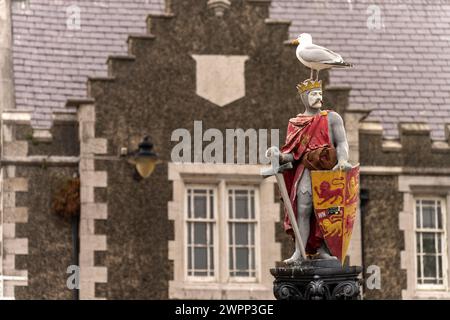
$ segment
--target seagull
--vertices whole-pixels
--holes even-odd
[[[317,81],[320,70],[328,69],[333,68],[345,68],[352,67],[352,64],[345,62],[342,57],[338,54],[324,47],[316,45],[312,43],[312,36],[307,33],[303,33],[296,39],[291,41],[291,44],[297,45],[296,54],[299,61],[306,66],[311,69],[310,79],[313,80],[313,71],[317,70],[316,79]]]

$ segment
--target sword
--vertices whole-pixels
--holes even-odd
[[[287,190],[282,172],[285,170],[294,168],[291,162],[281,165],[279,163],[279,156],[280,150],[276,147],[270,147],[266,152],[266,157],[271,159],[271,166],[272,167],[260,170],[265,179],[271,176],[275,176],[276,178],[283,201],[288,213],[288,216],[294,231],[295,239],[297,246],[300,248],[303,259],[305,260],[307,259],[305,249],[295,217],[293,209]]]

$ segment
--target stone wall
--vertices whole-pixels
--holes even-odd
[[[381,268],[381,290],[365,290],[364,299],[397,299],[401,298],[401,290],[405,287],[406,281],[406,275],[404,270],[401,270],[400,261],[400,252],[404,246],[404,239],[403,234],[399,229],[399,213],[402,207],[402,197],[398,189],[397,176],[369,175],[362,175],[360,188],[368,192],[369,200],[365,209],[362,213],[363,223],[362,227],[363,255],[364,268],[374,264]]]
[[[371,265],[378,265],[381,269],[381,290],[365,290],[365,299],[391,299],[412,298],[413,294],[404,295],[403,291],[414,292],[415,288],[414,277],[414,260],[406,260],[404,258],[415,259],[415,244],[410,242],[414,239],[413,235],[405,236],[405,229],[414,233],[413,222],[413,212],[404,208],[413,207],[412,201],[414,192],[409,192],[410,188],[420,187],[420,194],[440,195],[431,190],[441,187],[446,188],[441,179],[449,176],[450,170],[450,152],[448,135],[446,141],[431,141],[430,136],[430,130],[425,124],[417,123],[403,123],[399,125],[400,138],[396,140],[384,140],[382,136],[382,128],[379,123],[363,122],[360,126],[360,144],[359,155],[362,167],[361,189],[367,192],[367,202],[362,213],[363,249],[363,261],[366,268]],[[409,180],[416,181],[412,186],[399,186],[399,179],[405,177]],[[408,272],[410,280],[406,281]]]
[[[46,132],[37,131],[33,132],[30,121],[31,115],[27,113],[10,111],[3,113],[2,128],[3,132],[2,149],[3,223],[2,227],[3,231],[4,250],[2,275],[9,279],[4,281],[3,297],[19,299],[71,299],[73,292],[66,287],[68,266],[75,263],[72,259],[73,253],[71,221],[58,216],[51,211],[51,204],[55,193],[60,189],[63,182],[77,174],[78,158],[77,125],[73,114],[54,115],[55,123],[52,129]]]

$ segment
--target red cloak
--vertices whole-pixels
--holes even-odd
[[[318,148],[327,146],[332,147],[328,130],[328,111],[322,111],[315,116],[308,116],[300,114],[289,120],[285,145],[281,148],[281,152],[286,153],[292,153],[294,157],[293,169],[285,171],[283,174],[286,186],[295,215],[297,215],[297,205],[296,201],[298,184],[301,178],[305,168],[300,159],[309,152]],[[314,213],[311,216],[311,225],[310,234],[306,246],[306,252],[309,254],[315,254],[317,250],[321,245],[323,241],[323,236],[318,225]],[[292,227],[287,213],[285,211],[284,227],[286,232],[293,235]]]

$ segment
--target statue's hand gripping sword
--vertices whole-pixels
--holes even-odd
[[[288,162],[280,166],[279,158],[280,150],[276,147],[270,147],[266,152],[266,157],[271,160],[271,167],[266,169],[261,169],[261,174],[266,178],[271,176],[275,176],[277,181],[282,198],[287,211],[288,215],[290,221],[294,232],[296,244],[300,248],[303,259],[305,260],[307,259],[304,245],[300,234],[291,202],[288,194],[283,175],[283,171],[289,169],[293,168],[292,162]]]

